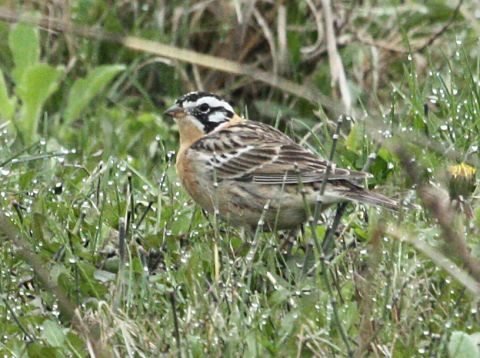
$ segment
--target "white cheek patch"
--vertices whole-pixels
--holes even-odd
[[[235,112],[234,111],[231,105],[227,102],[211,96],[206,96],[197,100],[196,104],[194,104],[198,107],[202,104],[208,104],[211,108],[218,107],[222,107],[231,112]],[[192,102],[187,102],[190,103]]]
[[[219,123],[227,121],[228,119],[223,111],[219,111],[221,112],[215,112],[209,115],[208,117],[208,121],[210,122]]]

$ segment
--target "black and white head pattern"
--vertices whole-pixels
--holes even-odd
[[[176,104],[182,107],[185,111],[196,119],[203,128],[202,128],[207,134],[213,130],[219,125],[230,120],[234,116],[234,111],[232,107],[228,102],[214,94],[206,92],[191,92],[184,95],[177,100]]]

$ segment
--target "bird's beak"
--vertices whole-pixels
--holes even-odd
[[[164,114],[174,117],[178,117],[180,115],[185,113],[184,109],[178,105],[176,104],[174,104],[165,111]]]

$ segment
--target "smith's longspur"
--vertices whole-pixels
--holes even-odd
[[[182,185],[198,205],[209,212],[217,212],[219,217],[234,225],[254,229],[262,218],[264,228],[270,230],[296,228],[307,220],[308,210],[312,211],[319,198],[323,207],[345,200],[385,207],[394,210],[399,206],[395,201],[384,196],[367,190],[358,185],[357,181],[370,177],[368,173],[331,166],[323,196],[318,198],[329,162],[296,143],[289,137],[273,127],[263,123],[244,119],[237,114],[229,103],[218,96],[207,92],[191,92],[180,97],[165,113],[174,117],[178,125],[180,136],[180,147],[177,155],[176,166]]]

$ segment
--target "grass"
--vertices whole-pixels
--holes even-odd
[[[0,352],[5,356],[277,356],[470,357],[478,348],[479,321],[478,304],[479,279],[475,270],[480,258],[478,190],[477,175],[450,175],[448,168],[461,162],[478,167],[480,95],[477,29],[470,23],[476,4],[466,1],[458,8],[443,2],[426,3],[385,1],[380,4],[334,4],[338,47],[354,102],[354,119],[343,127],[334,156],[336,164],[361,170],[366,164],[375,176],[369,186],[412,205],[397,214],[349,204],[335,233],[333,251],[326,254],[314,244],[313,238],[323,239],[335,215],[335,207],[322,214],[319,226],[307,226],[303,235],[289,243],[278,233],[258,233],[253,240],[238,230],[203,215],[180,186],[173,166],[177,140],[176,126],[161,114],[164,108],[185,91],[202,87],[232,97],[239,111],[276,125],[326,158],[330,154],[338,107],[319,108],[319,104],[244,76],[235,76],[167,58],[160,58],[113,43],[21,25],[0,23],[0,67],[4,80],[0,87],[0,256]],[[76,25],[162,42],[245,63],[267,72],[275,67],[283,77],[324,94],[332,103],[341,102],[340,90],[331,87],[327,48],[321,40],[315,49],[318,25],[308,4],[286,4],[286,28],[276,27],[281,5],[259,2],[256,15],[250,15],[247,7],[236,2],[222,8],[208,2],[171,2],[167,5],[78,1],[69,4],[10,4],[13,10],[72,21]],[[33,54],[31,63],[24,63],[23,50]],[[287,49],[277,39],[286,30]],[[240,26],[239,13],[248,25]],[[267,40],[272,34],[276,48]]]

